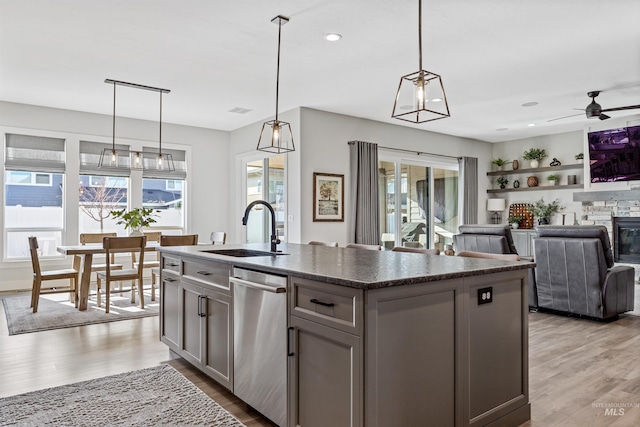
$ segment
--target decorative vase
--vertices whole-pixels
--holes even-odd
[[[539,218],[538,220],[538,224],[541,225],[547,225],[549,224],[549,220],[546,218]]]
[[[518,222],[515,222],[511,223],[511,228],[513,229],[517,229],[519,228],[519,224]]]
[[[549,180],[551,186],[553,186],[557,185],[558,181],[556,180]]]
[[[130,236],[140,236],[145,235],[141,232],[141,228],[139,227],[140,228],[132,229],[129,235]]]
[[[537,160],[531,160],[530,163],[530,167],[533,168],[538,168],[539,166],[539,161]]]
[[[505,189],[505,184],[500,184],[500,189]]]
[[[518,170],[519,168],[519,164],[518,160],[513,160],[512,165],[512,169],[514,170]]]
[[[538,178],[535,176],[529,176],[527,179],[527,183],[528,187],[533,187],[538,186]]]
[[[515,188],[519,188],[520,186],[519,179],[518,181],[517,179],[513,181],[513,187]]]

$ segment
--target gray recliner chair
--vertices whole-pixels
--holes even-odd
[[[534,240],[534,249],[536,266],[536,286],[539,307],[602,319],[610,318],[634,309],[634,268],[626,266],[615,266],[607,229],[603,226],[560,226],[551,225],[536,227],[537,236]]]
[[[518,254],[514,244],[510,226],[502,224],[471,224],[459,226],[459,234],[453,236],[455,248],[456,252],[467,251],[503,254]],[[537,300],[536,283],[534,269],[529,269],[528,284],[528,305],[532,308],[537,308]],[[529,257],[521,257],[522,260],[534,261]]]

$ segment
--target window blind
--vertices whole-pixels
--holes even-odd
[[[162,154],[170,154],[173,160],[175,171],[169,171],[161,169],[158,169],[157,164],[158,148],[147,147],[143,147],[143,159],[144,165],[143,174],[143,178],[158,179],[186,179],[186,153],[184,150],[162,149]]]
[[[112,176],[130,177],[130,168],[129,145],[115,144],[116,150],[124,150],[118,153],[118,167],[105,167],[99,168],[98,166],[101,154],[105,148],[110,149],[114,146],[111,144],[87,141],[80,141],[80,174],[85,175]]]
[[[8,170],[55,173],[65,173],[65,139],[15,134],[5,134],[5,169]]]

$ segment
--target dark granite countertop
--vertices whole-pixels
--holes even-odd
[[[387,251],[375,251],[347,248],[339,248],[299,244],[284,243],[277,246],[284,254],[274,256],[236,257],[204,252],[210,250],[247,249],[265,251],[269,252],[269,244],[221,245],[204,245],[157,248],[163,252],[196,258],[203,261],[216,261],[236,266],[268,272],[295,276],[362,289],[372,289],[479,275],[500,272],[532,268],[535,264],[527,261],[510,262],[486,259]]]

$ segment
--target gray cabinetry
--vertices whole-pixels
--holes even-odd
[[[361,332],[363,320],[362,290],[322,283],[291,276],[290,281],[289,354],[289,426],[312,427],[337,426],[351,427],[364,425],[363,416],[363,365]]]
[[[165,343],[174,352],[179,353],[180,341],[180,320],[181,316],[179,299],[180,295],[180,283],[179,276],[165,272],[162,276],[160,282],[160,331],[161,341]]]

